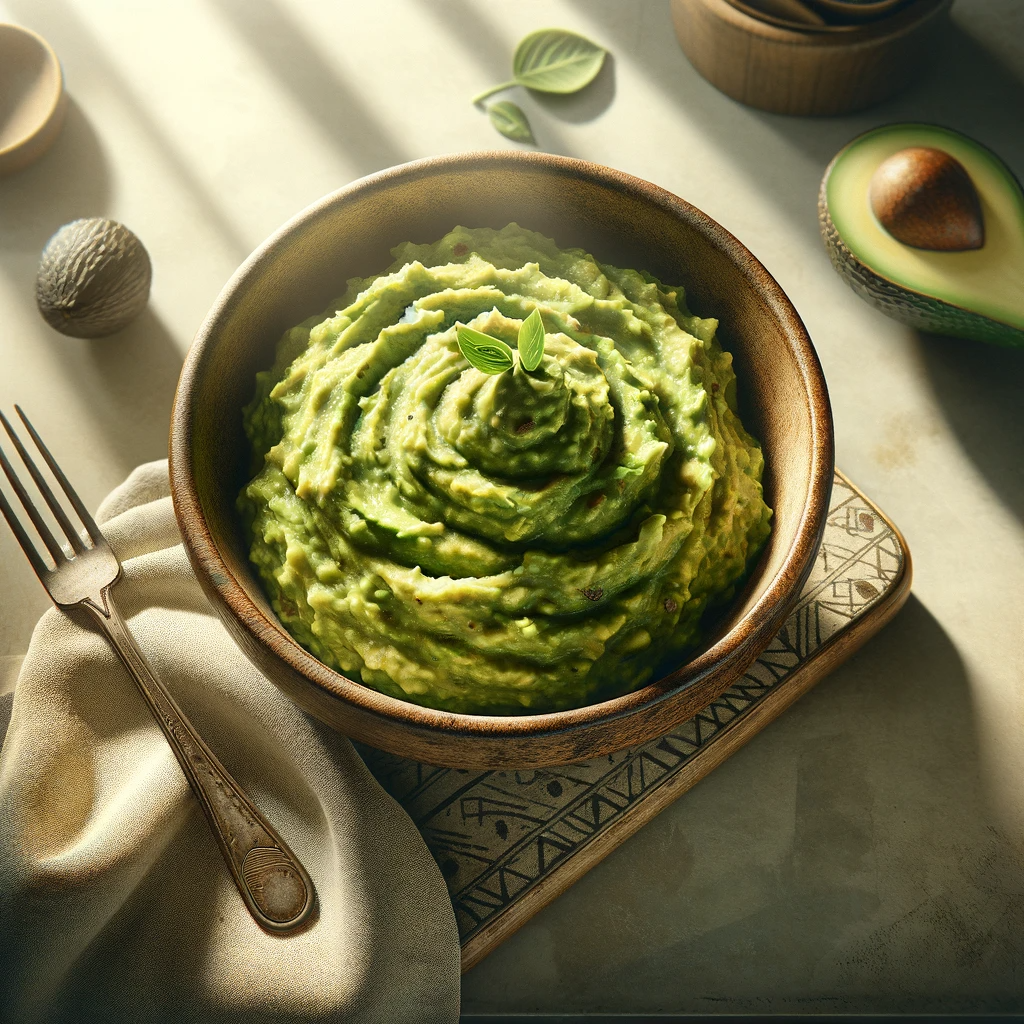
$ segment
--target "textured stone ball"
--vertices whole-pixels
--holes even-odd
[[[36,281],[36,300],[41,314],[48,324],[63,334],[84,338],[103,337],[123,329],[143,311],[147,304],[152,274],[150,256],[136,235],[119,222],[101,218],[78,219],[61,227],[48,241],[42,253]]]

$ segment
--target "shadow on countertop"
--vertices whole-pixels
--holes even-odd
[[[927,334],[921,336],[920,355],[935,397],[960,445],[1005,507],[1024,520],[1024,351],[955,338]]]
[[[82,217],[105,216],[109,210],[111,188],[109,163],[99,138],[88,117],[73,96],[69,96],[63,128],[49,151],[29,167],[2,179],[0,186],[0,264],[6,271],[13,272],[14,264],[28,259],[33,275],[42,249],[49,237],[63,224]]]
[[[992,824],[969,680],[957,648],[927,607],[912,595],[903,611],[876,638],[741,751],[637,834],[463,978],[464,1012],[769,1014],[1016,1012],[1024,1005],[1024,985],[1019,968],[1024,952],[1024,876],[1018,851]]]
[[[132,324],[108,337],[85,339],[64,336],[51,329],[46,330],[45,337],[52,350],[55,364],[60,364],[68,379],[80,382],[82,394],[90,397],[81,410],[64,410],[59,414],[64,418],[85,414],[98,425],[104,449],[111,454],[125,476],[139,464],[167,457],[170,414],[183,357],[174,339],[157,313],[149,306]],[[38,422],[45,418],[37,404],[25,403],[25,413]],[[25,289],[32,287],[31,274],[19,286]],[[55,451],[55,455],[60,461],[61,451]]]
[[[112,336],[86,342],[88,363],[95,375],[95,386],[90,387],[89,394],[106,395],[109,401],[96,404],[92,412],[102,426],[108,449],[115,454],[126,475],[141,463],[167,457],[171,409],[184,357],[170,332],[150,305],[132,324]]]

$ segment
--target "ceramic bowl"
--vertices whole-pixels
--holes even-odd
[[[604,166],[547,154],[504,152],[455,155],[403,165],[355,182],[306,209],[262,244],[228,282],[198,333],[184,363],[172,415],[170,458],[173,499],[186,550],[206,592],[241,648],[282,690],[312,714],[359,741],[423,762],[458,767],[538,767],[588,759],[662,735],[722,694],[764,649],[783,624],[810,570],[826,520],[833,473],[833,437],[829,403],[820,365],[802,321],[778,284],[742,244],[704,213],[659,187]],[[342,676],[306,652],[279,624],[249,562],[234,501],[249,476],[250,455],[240,413],[253,394],[255,373],[271,365],[281,332],[325,307],[347,279],[385,269],[391,248],[402,241],[435,241],[456,225],[501,227],[511,221],[549,235],[562,247],[582,246],[606,263],[648,270],[667,282],[684,284],[692,311],[721,319],[720,336],[735,358],[743,422],[762,442],[766,457],[765,494],[775,513],[772,536],[742,594],[727,614],[711,626],[705,647],[671,673],[634,693],[572,711],[516,717],[463,715],[436,711],[384,695]]]
[[[43,155],[59,134],[66,110],[66,97],[61,66],[55,53],[46,41],[30,30],[11,24],[0,24],[0,174],[12,173],[25,167]]]

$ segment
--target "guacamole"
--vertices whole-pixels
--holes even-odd
[[[681,288],[664,286],[649,274],[601,264],[581,249],[560,250],[550,239],[512,224],[501,230],[457,228],[433,245],[398,245],[384,274],[352,281],[335,305],[283,334],[274,366],[260,374],[243,422],[254,452],[253,477],[238,497],[255,565],[281,623],[315,657],[361,683],[401,699],[458,713],[525,714],[570,708],[634,690],[698,643],[704,610],[729,600],[769,535],[771,514],[762,497],[762,452],[737,418],[732,358],[716,341],[717,321],[690,314]],[[516,347],[520,325],[536,308],[544,319],[544,353],[539,367],[487,374],[471,366],[459,347],[458,324]]]

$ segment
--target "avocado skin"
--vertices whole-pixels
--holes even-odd
[[[819,227],[833,266],[850,287],[863,299],[889,317],[922,331],[987,342],[1009,347],[1024,347],[1024,331],[963,308],[906,288],[876,273],[860,261],[843,242],[830,216],[827,199],[827,182],[842,152],[827,167],[819,189],[818,206]]]

